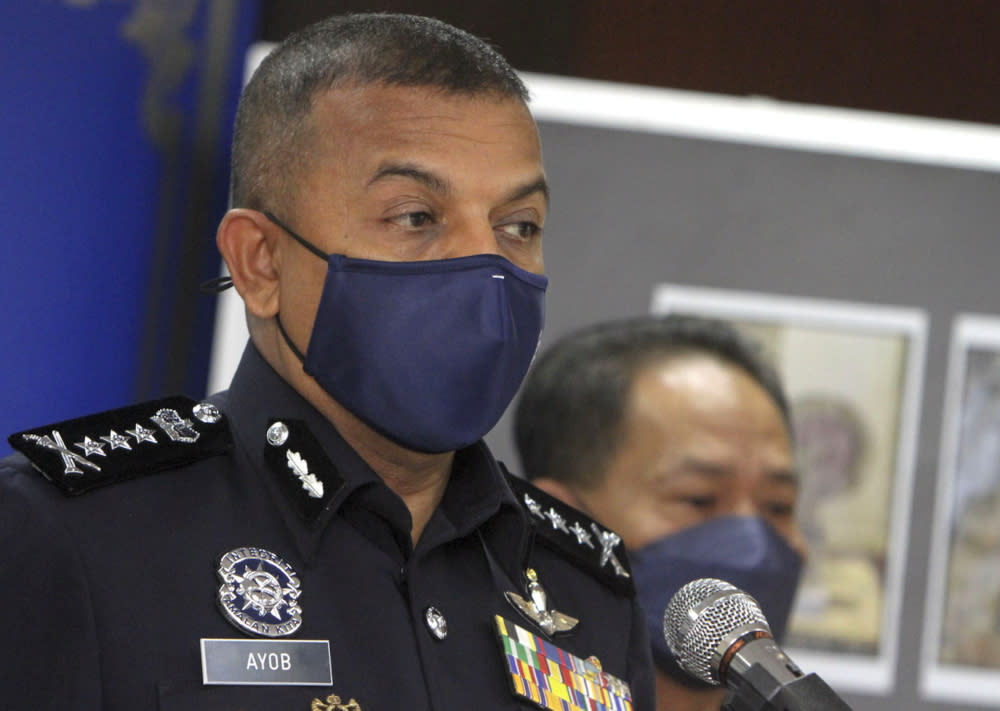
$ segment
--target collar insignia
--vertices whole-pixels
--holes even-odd
[[[283,637],[293,634],[301,625],[301,608],[298,602],[301,592],[299,580],[290,565],[273,553],[261,548],[244,547],[229,551],[221,557],[218,575],[222,582],[218,592],[218,601],[226,619],[239,630],[261,637]]]
[[[582,659],[496,614],[494,621],[512,690],[515,696],[527,699],[544,709],[563,709],[567,711],[590,711],[594,709],[614,709],[620,711],[633,711],[630,687],[626,682],[604,671],[596,658]]]
[[[266,443],[264,447],[264,459],[278,483],[304,520],[311,524],[315,524],[329,502],[344,484],[342,479],[321,445],[303,421],[291,419],[281,420],[271,420],[263,436]]]
[[[292,450],[287,450],[286,454],[287,466],[302,484],[302,489],[304,489],[310,497],[320,499],[323,497],[324,491],[323,481],[319,481],[315,475],[309,472],[308,463],[299,453]]]
[[[528,600],[513,592],[505,592],[505,596],[512,606],[528,620],[535,623],[547,636],[572,631],[580,621],[575,618],[553,609],[548,609],[547,594],[539,582],[536,571],[530,567],[525,570],[526,586]]]

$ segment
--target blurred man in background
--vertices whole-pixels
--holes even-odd
[[[674,593],[688,581],[703,577],[722,578],[756,597],[778,640],[784,633],[806,548],[795,517],[798,490],[788,406],[777,374],[733,327],[723,322],[674,315],[666,318],[648,317],[599,324],[565,336],[538,359],[526,379],[515,413],[515,438],[525,473],[535,485],[580,509],[622,536],[648,625],[657,672],[657,707],[662,711],[707,711],[721,707],[726,691],[695,680],[678,667],[664,640],[661,615]]]

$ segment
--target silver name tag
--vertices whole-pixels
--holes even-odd
[[[329,645],[327,640],[265,640],[243,639],[201,639],[201,650],[203,674],[203,683],[207,685],[278,685],[329,686],[333,684]]]

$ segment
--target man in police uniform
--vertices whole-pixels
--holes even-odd
[[[233,144],[233,205],[220,224],[216,239],[245,305],[252,338],[229,390],[202,402],[173,398],[25,430],[8,438],[19,453],[0,464],[0,602],[7,616],[0,656],[0,704],[11,709],[389,709],[652,708],[652,678],[646,637],[620,541],[614,533],[504,472],[481,441],[511,400],[538,345],[545,285],[541,245],[548,196],[539,146],[524,87],[507,63],[484,43],[440,22],[407,16],[362,15],[333,18],[290,37],[261,66],[241,97]]]

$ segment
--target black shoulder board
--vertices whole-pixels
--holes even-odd
[[[539,538],[551,548],[560,553],[616,591],[631,596],[635,591],[628,560],[619,536],[596,522],[585,514],[504,469],[513,492],[533,523]]]
[[[232,442],[227,421],[217,407],[207,402],[198,403],[184,396],[175,396],[61,422],[11,435],[7,442],[27,457],[35,468],[67,495],[78,495],[102,486],[174,468],[215,455],[226,453],[232,448]]]

